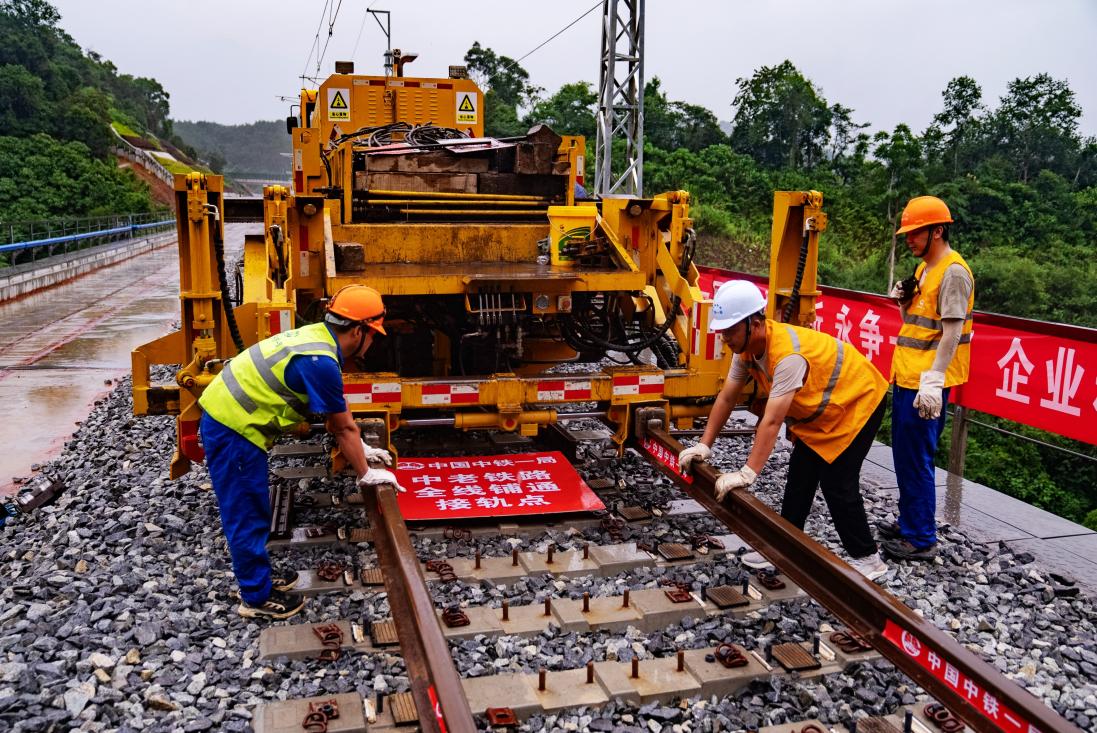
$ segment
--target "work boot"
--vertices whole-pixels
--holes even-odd
[[[875,552],[870,555],[859,558],[852,558],[848,564],[871,581],[875,580],[887,573],[889,569],[878,553]]]
[[[292,590],[298,581],[299,575],[297,571],[293,569],[290,569],[273,574],[271,579],[272,583],[272,589],[278,591],[284,592]]]
[[[740,559],[742,566],[753,569],[768,569],[774,567],[764,556],[757,552],[750,552],[742,555]]]
[[[893,540],[902,538],[902,534],[897,522],[889,521],[877,521],[876,524],[877,535],[880,540]]]
[[[906,539],[899,538],[885,541],[881,545],[884,552],[891,557],[902,560],[932,561],[937,556],[937,542],[923,548],[916,547]]]
[[[286,619],[298,613],[304,607],[304,600],[300,595],[272,590],[270,597],[262,603],[257,605],[252,605],[242,601],[238,607],[238,614],[246,618],[259,618]]]

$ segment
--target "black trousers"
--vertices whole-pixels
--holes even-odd
[[[878,549],[869,527],[859,484],[860,469],[883,420],[886,404],[886,395],[850,444],[832,463],[828,463],[802,441],[797,441],[791,454],[781,512],[782,517],[802,530],[809,515],[816,491],[820,486],[842,544],[852,558],[868,557]]]

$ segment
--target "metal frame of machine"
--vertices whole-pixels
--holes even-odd
[[[302,90],[299,117],[291,118],[295,187],[267,186],[261,202],[263,234],[245,238],[240,305],[230,303],[222,240],[224,223],[241,211],[258,212],[259,202],[225,198],[221,177],[196,173],[175,176],[182,328],[133,351],[135,414],[177,414],[177,448],[170,475],[180,477],[202,454],[197,435],[198,398],[225,360],[260,339],[319,318],[324,300],[349,283],[369,284],[386,298],[388,338],[371,350],[367,364],[347,365],[344,377],[349,406],[387,446],[392,431],[408,425],[450,425],[462,429],[491,429],[531,435],[557,419],[559,407],[596,402],[622,448],[632,432],[632,415],[637,406],[660,406],[672,420],[683,424],[706,413],[726,374],[725,355],[716,335],[706,330],[711,302],[698,287],[689,194],[679,190],[648,197],[608,197],[596,202],[575,202],[576,183],[581,181],[586,141],[537,127],[522,139],[481,138],[483,93],[468,79],[415,79],[334,74],[316,90]],[[780,192],[775,196],[770,315],[793,303],[799,323],[813,320],[817,237],[827,224],[818,192]],[[630,362],[581,373],[547,373],[554,365],[618,353],[623,345]],[[180,364],[174,384],[152,384],[150,369],[153,364]],[[441,136],[432,119],[466,126]],[[462,105],[480,116],[459,118]]]

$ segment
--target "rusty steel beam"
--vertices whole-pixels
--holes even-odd
[[[422,732],[475,733],[476,727],[446,640],[443,634],[413,546],[398,506],[394,488],[388,484],[363,491],[366,510],[373,530],[373,540],[383,577],[392,616],[395,622]]]
[[[691,477],[684,477],[677,469],[676,458],[683,446],[665,430],[660,409],[640,416],[635,447],[692,498],[763,555],[842,622],[864,637],[874,648],[972,728],[981,733],[1076,733],[1080,730],[1013,681],[838,558],[833,553],[787,522],[748,490],[735,490],[721,504],[714,499],[714,486],[718,473],[707,464],[700,464]]]

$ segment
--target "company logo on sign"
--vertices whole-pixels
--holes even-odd
[[[903,630],[901,637],[901,642],[904,650],[911,656],[915,657],[919,656],[922,648],[920,641],[908,632]]]
[[[350,90],[338,88],[336,89],[327,89],[328,100],[327,111],[329,121],[346,121],[350,120]]]
[[[477,95],[472,92],[459,92],[456,97],[456,122],[459,124],[475,124],[478,122],[477,101]]]

